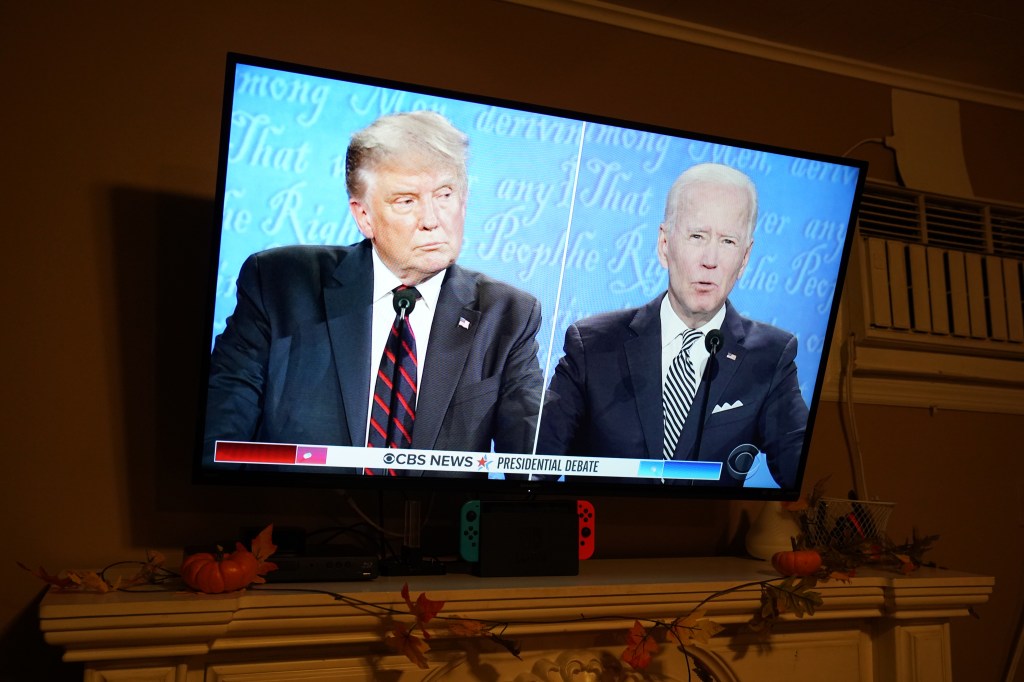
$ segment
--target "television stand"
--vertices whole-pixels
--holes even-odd
[[[442,575],[447,572],[446,564],[437,560],[424,559],[419,549],[403,546],[399,557],[388,558],[381,561],[379,565],[380,576],[417,576]]]
[[[424,559],[421,550],[421,536],[422,520],[420,504],[419,500],[408,499],[404,500],[404,514],[403,521],[404,525],[402,546],[398,557],[389,557],[382,560],[379,565],[379,573],[384,576],[408,576],[441,575],[446,573],[445,564],[439,561]]]

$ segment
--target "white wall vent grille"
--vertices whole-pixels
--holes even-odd
[[[997,204],[932,195],[876,184],[867,184],[862,196],[858,225],[862,236],[874,236],[969,252],[1024,259],[1024,207]]]
[[[865,187],[858,222],[859,236],[857,245],[860,267],[864,338],[871,340],[936,344],[948,347],[1024,355],[1024,209],[1009,205],[999,205],[924,194],[875,184]]]
[[[839,344],[850,345],[852,399],[858,402],[1024,414],[1024,208],[929,195],[872,183],[864,191],[842,310],[845,332],[834,345],[826,378],[825,396],[839,398]]]

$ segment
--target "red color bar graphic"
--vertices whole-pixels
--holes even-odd
[[[296,450],[295,445],[222,442],[218,442],[216,448],[215,461],[222,462],[242,462],[272,464],[294,464],[296,460]]]

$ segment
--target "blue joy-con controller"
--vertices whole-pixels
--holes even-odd
[[[460,554],[463,560],[470,562],[479,562],[480,519],[481,509],[480,500],[469,500],[462,506],[460,520]]]

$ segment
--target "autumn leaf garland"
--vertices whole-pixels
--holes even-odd
[[[154,584],[177,579],[178,575],[163,567],[166,558],[162,553],[153,551],[147,553],[145,562],[132,561],[118,562],[109,566],[98,572],[90,570],[67,570],[57,574],[50,574],[43,566],[33,569],[18,561],[17,565],[35,576],[58,591],[80,591],[102,593],[126,589],[143,584]],[[136,566],[136,572],[126,576],[120,575],[108,578],[106,574],[112,569],[126,565]]]
[[[644,670],[660,650],[659,638],[674,642],[678,650],[686,657],[700,680],[714,680],[713,676],[687,648],[703,645],[724,628],[706,616],[706,603],[725,594],[754,586],[761,588],[761,606],[748,623],[754,631],[767,631],[786,612],[802,617],[821,605],[820,595],[812,591],[816,578],[791,578],[766,580],[739,585],[711,595],[685,615],[668,621],[653,619],[635,619],[632,627],[625,635],[625,647],[620,658],[634,669]],[[519,643],[503,635],[512,622],[483,621],[454,615],[440,615],[447,602],[429,598],[423,591],[413,600],[407,582],[399,593],[413,622],[398,620],[402,613],[394,609],[365,602],[340,594],[330,593],[334,598],[387,617],[391,620],[383,641],[388,647],[424,670],[430,667],[427,655],[430,650],[429,641],[434,635],[429,626],[442,620],[448,636],[459,639],[478,638],[489,640],[519,659],[521,648]],[[30,569],[19,562],[23,568],[60,591],[82,591],[103,593],[118,590],[127,590],[139,585],[160,583],[178,579],[177,574],[163,567],[164,557],[158,553],[149,553],[145,562],[118,562],[97,573],[93,571],[66,571],[59,575],[52,575],[42,568]],[[263,573],[273,566],[267,560],[276,549],[271,540],[272,527],[268,527],[252,542],[252,553]],[[137,572],[126,577],[108,578],[106,574],[112,567],[121,565],[138,564]]]
[[[894,564],[899,572],[907,574],[923,564],[922,555],[930,549],[937,536],[918,536],[916,530],[912,541],[899,546],[885,538],[874,538],[871,547],[857,554],[822,551],[824,564],[814,575],[774,578],[737,585],[708,596],[687,613],[672,620],[634,618],[632,627],[625,634],[621,659],[636,670],[645,670],[662,647],[659,641],[674,642],[678,651],[685,656],[693,672],[700,680],[714,682],[714,675],[688,648],[704,645],[724,627],[708,617],[706,603],[730,593],[758,586],[761,604],[746,624],[752,632],[767,634],[786,613],[801,618],[813,614],[822,604],[821,594],[814,590],[818,583],[830,580],[850,581],[856,567],[868,557],[871,563]],[[480,638],[489,640],[519,659],[520,643],[503,635],[512,622],[485,621],[441,614],[447,602],[431,599],[422,591],[413,601],[407,582],[401,589],[401,597],[413,622],[398,620],[403,613],[395,609],[366,602],[333,592],[323,592],[367,612],[374,612],[388,619],[389,625],[383,640],[389,648],[424,669],[428,668],[429,641],[433,635],[428,625],[442,620],[449,637],[461,639]],[[102,593],[179,580],[178,574],[165,568],[163,554],[149,552],[144,562],[117,562],[100,571],[67,571],[54,575],[41,568],[31,569],[18,561],[20,566],[59,591],[82,591]],[[252,541],[251,552],[240,546],[235,550],[251,557],[256,568],[251,582],[262,582],[262,574],[277,567],[267,560],[276,550],[271,538],[272,526],[268,526]],[[107,574],[113,567],[135,566],[135,573],[111,578]],[[588,619],[582,614],[575,622]]]
[[[427,642],[432,636],[426,624],[439,617],[440,611],[444,608],[445,602],[430,599],[421,591],[415,602],[411,599],[408,583],[404,583],[401,595],[410,614],[415,618],[411,625],[396,621],[385,635],[385,642],[392,650],[405,656],[420,668],[430,668],[425,655],[430,650]],[[508,651],[517,658],[521,656],[518,642],[502,637],[495,629],[507,627],[505,623],[487,623],[477,620],[463,618],[459,616],[441,617],[446,622],[448,633],[455,638],[487,638]],[[417,631],[422,637],[416,636]]]
[[[430,668],[425,655],[430,648],[426,642],[431,636],[426,626],[444,607],[445,602],[428,599],[424,593],[420,593],[415,603],[411,600],[408,583],[404,583],[401,595],[415,620],[413,624],[409,626],[401,622],[395,622],[392,628],[385,636],[385,642],[392,650],[405,656],[419,667],[425,669]],[[416,631],[421,632],[422,638],[415,635]]]
[[[264,528],[251,542],[251,550],[236,542],[236,551],[226,556],[219,547],[217,553],[198,553],[188,556],[182,568],[186,568],[190,561],[194,563],[203,562],[214,567],[234,557],[243,561],[248,568],[236,583],[226,586],[221,582],[217,588],[211,588],[206,580],[193,580],[193,576],[185,570],[180,573],[165,568],[166,558],[161,552],[147,551],[145,561],[123,561],[108,565],[102,571],[84,570],[67,570],[52,575],[44,567],[30,568],[19,561],[17,565],[32,574],[58,591],[79,591],[101,593],[129,589],[143,585],[153,585],[181,579],[191,588],[197,591],[213,593],[244,588],[251,584],[265,582],[263,575],[278,567],[267,559],[278,549],[272,542],[273,524]],[[130,566],[136,570],[123,575],[107,575]]]

